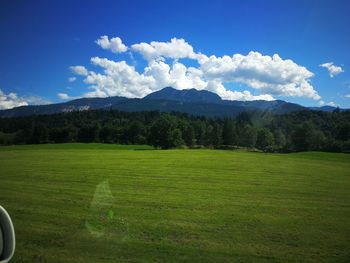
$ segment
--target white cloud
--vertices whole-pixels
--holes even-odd
[[[85,76],[89,75],[88,74],[88,70],[83,66],[71,66],[70,68],[72,72],[78,75]]]
[[[66,93],[57,93],[57,97],[61,100],[72,100],[82,98],[79,96],[71,96]]]
[[[104,49],[109,50],[110,50],[114,53],[121,53],[127,51],[127,46],[123,44],[121,39],[118,37],[116,37],[109,39],[108,36],[104,35],[105,36],[102,36],[97,40],[95,42]]]
[[[195,56],[192,46],[190,45],[183,39],[172,38],[169,42],[161,42],[153,41],[149,44],[144,42],[137,44],[131,46],[132,50],[141,54],[145,59],[149,61],[154,59],[165,58],[179,59],[182,58],[194,58]]]
[[[332,101],[330,102],[326,102],[322,100],[320,100],[319,103],[320,106],[330,106],[337,107],[338,105]]]
[[[143,97],[152,92],[158,90],[167,86],[171,86],[177,89],[187,89],[195,87],[198,89],[206,89],[215,92],[224,99],[235,100],[273,100],[272,95],[266,94],[255,96],[248,91],[240,92],[227,90],[219,80],[204,81],[201,70],[191,67],[186,67],[183,63],[175,62],[171,66],[162,61],[151,61],[145,69],[143,73],[138,73],[133,66],[128,65],[125,61],[116,62],[105,58],[93,57],[91,60],[92,65],[103,67],[103,74],[97,73],[90,70],[84,82],[90,85],[91,92],[85,93],[84,97],[100,97],[115,96],[138,97]],[[62,95],[59,97],[63,98],[66,96]]]
[[[350,94],[346,94],[345,96],[346,98],[350,98]]]
[[[158,61],[152,60],[144,70],[144,75],[153,78],[154,82],[151,88],[153,90],[157,90],[167,86],[171,86],[177,89],[189,89],[194,87],[197,89],[204,89],[207,85],[207,81],[203,80],[201,71],[193,67],[187,67],[183,64],[176,61],[171,65],[166,64],[164,61]]]
[[[69,77],[68,80],[70,82],[74,82],[76,79],[76,77]]]
[[[27,106],[28,104],[28,102],[24,99],[20,97],[18,97],[16,93],[12,93],[5,94],[1,89],[0,91],[0,110],[6,109],[10,109],[16,107],[23,106]]]
[[[153,91],[151,88],[155,86],[155,81],[153,77],[138,73],[133,66],[128,65],[125,61],[121,61],[117,62],[109,60],[105,58],[93,57],[91,60],[91,64],[104,68],[104,74],[94,73],[96,72],[89,72],[88,76],[85,78],[84,82],[93,86],[89,87],[95,91],[86,93],[85,96],[92,97],[120,96],[133,97],[142,97]]]
[[[220,81],[216,80],[209,81],[207,89],[208,90],[217,93],[222,99],[231,100],[251,101],[254,100],[265,100],[270,101],[275,99],[269,94],[264,94],[256,96],[252,95],[249,91],[243,91],[243,92],[227,90]]]
[[[0,88],[0,110],[7,109],[9,109],[21,106],[34,105],[43,105],[52,103],[52,102],[44,98],[37,96],[19,96],[15,93],[11,92],[7,94],[5,94]]]
[[[26,96],[21,98],[23,99],[30,105],[45,105],[50,104],[53,102],[51,101],[46,99],[38,96]]]
[[[68,94],[64,93],[57,93],[57,95],[60,99],[64,100],[68,100],[70,98]]]
[[[115,61],[104,58],[95,57],[91,58],[91,63],[102,68],[104,72],[100,73],[88,70],[83,66],[74,66],[70,68],[75,74],[85,76],[84,82],[88,84],[91,91],[84,94],[85,97],[102,97],[111,96],[142,97],[152,92],[168,86],[178,89],[187,89],[192,88],[209,90],[215,92],[224,99],[235,100],[272,100],[277,96],[305,97],[317,100],[322,99],[312,85],[310,79],[315,75],[304,67],[289,59],[283,60],[279,55],[265,56],[257,52],[251,52],[246,55],[238,54],[231,56],[216,57],[194,52],[192,46],[183,39],[172,38],[169,42],[157,42],[133,44],[129,53],[138,52],[148,61],[147,65],[141,73],[133,66],[124,61]],[[256,91],[259,95],[253,95],[250,90],[240,91],[233,91],[226,88],[225,83],[241,83]],[[193,60],[197,66],[187,67],[181,60],[188,57]],[[100,37],[101,45],[108,46],[108,37]]]
[[[170,78],[171,80],[168,86],[173,86],[174,88],[181,89],[189,89],[194,87],[197,89],[204,89],[206,88],[208,84],[204,79],[202,73],[199,69],[192,67],[187,68],[184,64],[177,62],[172,65],[172,68],[170,72]]]
[[[334,63],[332,62],[326,62],[328,63],[324,63],[319,66],[325,68],[329,71],[330,77],[333,77],[345,71],[339,66],[334,65]]]
[[[89,87],[95,91],[84,94],[89,97],[96,96],[102,97],[109,96],[142,97],[154,91],[158,90],[167,86],[171,86],[178,89],[187,89],[195,87],[198,89],[203,89],[208,85],[205,81],[201,79],[201,73],[198,69],[190,67],[188,68],[184,65],[178,62],[176,62],[171,66],[162,61],[158,61],[152,60],[145,69],[143,73],[138,73],[133,66],[128,65],[125,61],[116,62],[105,58],[93,57],[91,63],[104,69],[103,74],[101,74],[90,71],[88,75],[85,79],[85,83],[93,85]]]
[[[209,79],[214,79],[219,80],[224,83],[236,82],[245,84],[264,93],[281,96],[307,97],[317,100],[321,98],[310,83],[310,79],[314,74],[306,69],[306,68],[295,63],[291,59],[283,60],[276,54],[272,56],[264,56],[258,52],[250,52],[245,56],[240,54],[236,54],[231,57],[229,56],[218,57],[214,56],[207,57],[202,54],[198,61],[203,74]]]

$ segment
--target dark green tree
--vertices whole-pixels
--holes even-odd
[[[78,134],[78,141],[80,142],[89,143],[94,142],[98,142],[99,127],[98,124],[92,124],[90,125],[86,125],[80,128]]]
[[[211,135],[211,142],[214,147],[220,147],[218,146],[222,145],[222,128],[220,124],[216,123],[213,126],[212,132]]]
[[[48,128],[44,124],[39,122],[40,123],[34,123],[31,131],[31,135],[29,139],[29,143],[34,144],[47,143],[49,138]]]
[[[73,140],[70,135],[70,131],[69,128],[65,127],[61,127],[63,128],[53,128],[50,130],[49,137],[51,142],[58,143],[64,143],[69,142]]]
[[[182,137],[184,141],[187,146],[193,146],[195,143],[195,135],[194,128],[192,124],[189,120],[185,118],[181,118],[177,123],[178,128],[181,130]]]
[[[237,136],[235,128],[235,124],[233,120],[231,119],[226,118],[224,121],[223,128],[222,137],[224,146],[225,145],[233,145],[237,144]]]
[[[151,124],[149,139],[150,142],[153,146],[162,148],[163,149],[167,149],[177,147],[184,144],[182,139],[182,135],[180,130],[177,126],[176,119],[169,115],[163,115]]]
[[[192,122],[193,129],[194,128],[196,144],[199,145],[204,145],[205,143],[206,125],[204,121],[198,119]]]
[[[116,142],[116,130],[113,126],[109,125],[104,125],[99,131],[99,140],[104,143],[112,143]]]
[[[287,141],[286,137],[284,133],[281,129],[278,129],[274,131],[274,146],[276,150],[283,150],[285,148]]]
[[[270,130],[263,128],[264,129],[260,129],[257,133],[256,147],[264,151],[271,151],[273,150],[274,142],[274,137]]]
[[[239,139],[239,145],[242,146],[251,148],[255,147],[256,142],[257,138],[257,134],[256,130],[253,126],[248,124],[245,124],[240,127],[239,136],[238,141]]]
[[[141,121],[136,120],[132,122],[128,128],[127,133],[128,143],[133,144],[144,144],[146,141],[145,127]]]
[[[313,141],[314,127],[311,122],[305,122],[302,124],[298,125],[292,135],[292,140],[293,146],[296,151],[302,151],[311,150],[313,145]]]
[[[350,123],[348,122],[341,122],[343,123],[339,123],[336,127],[336,139],[344,141],[346,141],[350,139]]]

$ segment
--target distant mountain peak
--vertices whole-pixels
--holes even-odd
[[[11,109],[4,110],[0,110],[0,118],[48,114],[63,113],[75,111],[80,111],[102,109],[112,109],[129,112],[142,111],[180,112],[197,115],[216,117],[223,117],[227,116],[234,117],[244,111],[257,111],[270,112],[273,114],[281,114],[309,109],[299,105],[279,100],[269,101],[259,100],[251,101],[223,100],[215,93],[205,90],[190,89],[182,90],[178,90],[171,87],[167,87],[152,93],[141,99],[134,99],[122,97],[90,98],[82,98],[62,103],[37,106],[23,106]],[[332,111],[337,108],[328,106],[316,107],[310,108],[310,110]]]
[[[178,90],[174,88],[170,87],[166,87],[162,89],[152,93],[144,97],[144,99],[161,100],[168,100],[186,102],[192,102],[215,103],[220,103],[222,100],[220,96],[219,96],[215,93],[205,90],[198,90],[193,88],[191,89]]]

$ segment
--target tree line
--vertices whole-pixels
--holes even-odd
[[[283,115],[275,115],[259,112],[244,112],[233,118],[212,118],[196,116],[180,113],[161,113],[157,111],[149,112],[123,112],[112,110],[95,110],[87,111],[35,116],[11,118],[0,118],[0,145],[82,142],[87,143],[96,142],[122,144],[147,144],[164,149],[180,147],[197,147],[226,148],[241,147],[254,148],[270,152],[282,152],[316,150],[340,152],[350,152],[350,111],[339,111],[327,112],[307,110]]]

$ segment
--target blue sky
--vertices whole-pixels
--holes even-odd
[[[13,0],[0,2],[0,109],[20,105],[53,102],[84,96],[100,96],[123,95],[131,97],[140,97],[169,83],[178,88],[199,88],[214,91],[226,99],[241,99],[270,98],[287,100],[309,106],[329,104],[350,108],[350,1],[189,1],[19,1]],[[113,43],[106,49],[95,43],[102,36],[108,36],[107,41],[119,37],[126,51],[113,52]],[[158,55],[147,59],[147,52],[139,46],[142,41]],[[72,66],[84,66],[90,73],[78,75]],[[327,68],[319,65],[332,62],[335,67],[332,78]],[[193,47],[193,54],[177,49],[184,42],[183,48]],[[90,59],[94,57],[100,58],[92,65]],[[205,56],[201,61],[198,54]],[[151,68],[145,74],[145,67]],[[233,58],[234,53],[241,56]],[[111,61],[118,63],[111,66]],[[127,73],[134,68],[135,72]]]

